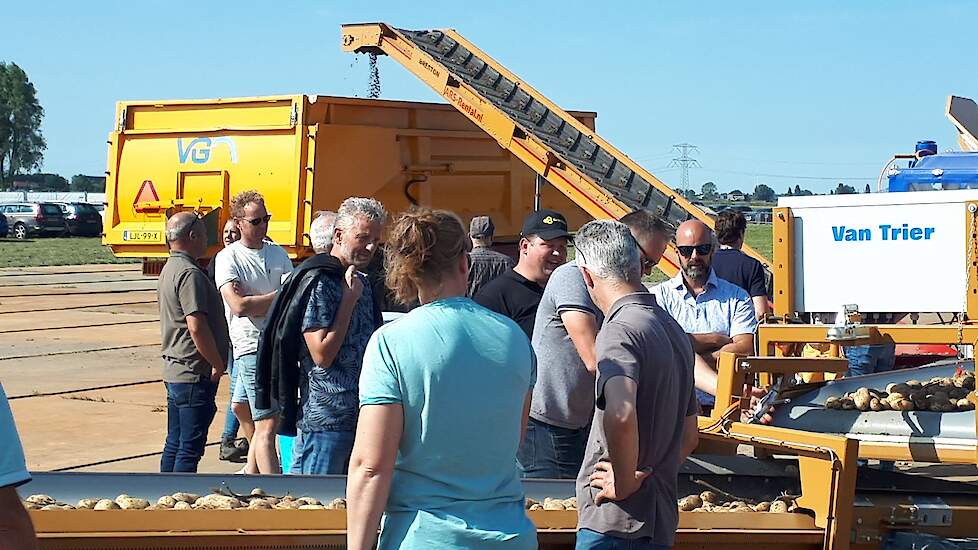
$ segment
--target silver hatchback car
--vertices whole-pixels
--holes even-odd
[[[63,211],[58,205],[51,203],[5,203],[0,205],[0,212],[7,218],[9,235],[17,239],[25,239],[32,236],[55,236],[63,234],[68,230]]]

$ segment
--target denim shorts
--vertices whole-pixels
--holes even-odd
[[[600,533],[586,529],[580,529],[577,534],[576,541],[576,550],[669,550],[668,546],[655,544],[651,542],[651,537],[645,537],[634,539],[626,539]]]
[[[256,405],[256,385],[257,353],[243,355],[234,359],[234,367],[236,380],[232,397],[232,403],[249,403],[252,415],[252,420],[257,421],[270,418],[278,414],[279,410],[278,405],[275,399],[271,399],[271,407],[267,409],[259,409]]]
[[[355,431],[323,431],[321,432],[304,432],[296,441],[300,443],[294,450],[295,455],[293,459],[292,473],[296,474],[317,475],[344,475],[348,474],[348,468],[355,438]]]

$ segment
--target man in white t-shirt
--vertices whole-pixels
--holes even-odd
[[[271,215],[267,211],[262,195],[255,191],[243,191],[231,199],[231,215],[236,220],[240,233],[240,240],[226,247],[216,257],[215,282],[230,313],[229,331],[232,344],[236,379],[232,406],[250,443],[245,473],[278,474],[280,470],[275,445],[275,437],[279,412],[275,402],[270,409],[258,409],[255,404],[255,379],[257,351],[260,331],[264,328],[266,314],[286,275],[291,273],[293,267],[287,253],[282,247],[265,240]]]

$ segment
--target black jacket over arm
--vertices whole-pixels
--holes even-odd
[[[279,433],[286,435],[295,435],[299,409],[299,391],[301,379],[301,370],[299,364],[299,346],[304,314],[311,293],[321,275],[344,276],[345,269],[338,259],[328,254],[319,254],[305,260],[297,267],[273,301],[266,317],[266,326],[261,335],[257,355],[256,392],[256,407],[261,408],[270,408],[272,398],[277,399],[283,416]],[[378,303],[375,299],[374,306],[378,327],[382,322],[382,315]]]

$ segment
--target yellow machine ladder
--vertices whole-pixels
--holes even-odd
[[[343,51],[388,55],[421,79],[471,120],[555,187],[595,218],[619,218],[632,210],[645,209],[657,214],[674,228],[685,220],[696,218],[713,227],[712,218],[541,94],[453,30],[403,30],[381,23],[343,25],[342,30]],[[671,246],[659,267],[671,276],[676,273],[678,266],[675,248]],[[761,262],[770,274],[769,261],[746,245],[743,251]]]

